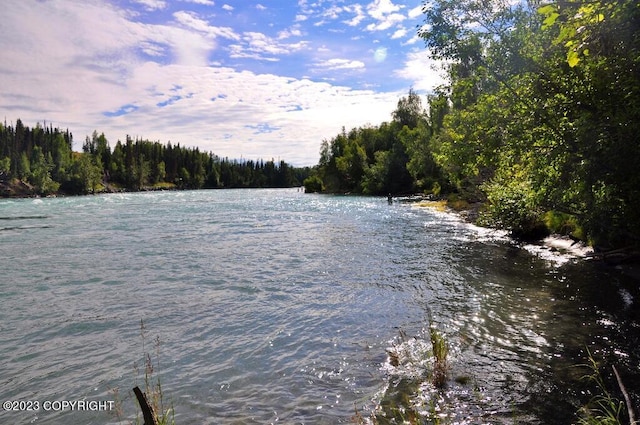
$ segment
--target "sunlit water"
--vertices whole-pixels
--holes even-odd
[[[132,420],[136,409],[129,389],[144,382],[144,352],[151,353],[167,404],[173,405],[177,424],[352,423],[356,409],[364,419],[377,412],[380,422],[390,399],[403,394],[425,421],[437,414],[448,423],[571,423],[579,406],[589,400],[588,385],[579,379],[589,371],[575,366],[587,362],[587,348],[596,358],[617,365],[636,404],[640,398],[638,281],[620,269],[570,260],[554,262],[515,245],[502,235],[467,225],[450,215],[398,202],[388,206],[386,198],[309,195],[290,189],[137,193],[51,199],[0,200],[0,400],[116,400],[122,402],[123,413],[63,411],[0,412],[0,423],[101,424]],[[427,382],[431,362],[428,330],[431,325],[445,335],[450,348],[450,382],[445,390],[435,391]],[[388,353],[396,353],[400,364],[390,365]],[[146,338],[141,338],[140,320],[146,328]]]

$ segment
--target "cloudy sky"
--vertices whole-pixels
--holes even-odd
[[[223,157],[253,159],[281,159],[298,166],[317,164],[321,140],[333,138],[341,129],[389,121],[398,99],[412,87],[422,95],[441,82],[440,72],[432,68],[423,41],[416,36],[416,26],[422,23],[421,0],[202,0],[4,0],[0,28],[0,112],[9,125],[19,118],[28,126],[44,122],[73,131],[76,151],[92,131],[104,132],[112,147],[128,135],[165,143],[170,142],[213,152]]]

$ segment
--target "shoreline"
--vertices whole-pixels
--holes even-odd
[[[483,226],[477,223],[483,203],[455,203],[453,206],[449,200],[433,200],[413,196],[405,198],[400,202],[406,202],[418,208],[431,208],[437,211],[454,215],[466,223],[479,228],[491,231],[500,231],[505,232],[507,237],[514,243],[540,257],[557,263],[560,257],[564,257],[563,263],[571,259],[600,262],[612,266],[628,265],[633,274],[640,276],[640,251],[635,247],[622,247],[606,250],[589,245],[584,241],[569,236],[556,233],[551,233],[541,238],[530,240],[521,240],[510,235],[507,230]]]
[[[0,181],[0,200],[5,199],[22,199],[45,198],[68,197],[88,196],[108,194],[125,193],[136,193],[166,191],[216,190],[233,189],[283,189],[300,188],[303,186],[269,187],[254,187],[250,186],[244,187],[204,187],[200,188],[184,187],[180,187],[175,184],[162,184],[154,186],[144,186],[138,189],[129,189],[103,183],[103,189],[92,192],[84,193],[68,193],[60,191],[45,195],[38,194],[33,186],[21,180],[14,179],[12,182]]]
[[[418,208],[429,208],[439,212],[451,214],[459,218],[466,223],[484,230],[491,231],[505,232],[505,236],[509,238],[512,242],[520,246],[524,249],[546,259],[558,262],[559,258],[551,258],[551,256],[561,256],[565,258],[564,262],[571,258],[575,259],[588,260],[597,259],[597,255],[593,247],[587,245],[585,242],[573,239],[568,236],[555,233],[550,234],[540,239],[529,241],[522,241],[509,235],[507,230],[489,227],[478,224],[477,220],[480,214],[482,203],[467,204],[462,207],[457,207],[451,206],[447,200],[430,200],[424,199],[413,201],[409,200],[405,201]]]

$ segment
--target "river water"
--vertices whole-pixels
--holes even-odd
[[[590,370],[576,366],[587,363],[588,352],[603,365],[603,378],[617,396],[610,365],[615,363],[635,404],[640,404],[640,325],[638,280],[624,269],[576,260],[557,254],[543,256],[516,244],[503,235],[463,223],[454,216],[400,202],[388,206],[386,198],[312,195],[290,189],[159,192],[48,199],[0,199],[0,401],[38,401],[39,411],[0,411],[0,423],[83,424],[128,423],[137,411],[130,389],[144,383],[145,352],[151,355],[154,379],[160,378],[166,406],[173,406],[177,424],[317,424],[356,423],[354,416],[384,424],[413,415],[424,423],[529,423],[564,424],[576,421],[575,412],[593,396],[593,386],[580,378]],[[449,380],[445,389],[435,390],[428,379],[432,365],[429,329],[436,328],[449,345]],[[64,400],[115,401],[121,408],[108,411],[79,411],[61,407]]]

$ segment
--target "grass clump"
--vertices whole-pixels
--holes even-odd
[[[623,420],[625,408],[625,403],[613,395],[607,387],[605,383],[598,364],[588,349],[588,364],[585,366],[592,370],[590,374],[584,376],[583,378],[591,382],[596,384],[599,393],[592,398],[589,403],[581,408],[578,413],[580,417],[578,424],[583,425],[620,425],[624,423]],[[616,369],[612,367],[621,391],[629,403],[628,396]],[[628,423],[632,425],[637,424],[632,408],[628,405],[626,409],[629,421]]]
[[[155,370],[159,369],[160,363],[160,337],[158,336],[154,339],[155,359],[155,365],[150,353],[146,349],[145,345],[146,333],[146,328],[142,319],[140,322],[140,331],[143,344],[144,362],[144,393],[151,409],[155,417],[156,425],[175,425],[174,411],[172,406],[165,409],[164,399],[160,377],[154,374]]]
[[[135,403],[136,414],[134,420],[129,420],[125,423],[132,425],[175,425],[175,417],[172,402],[167,408],[165,405],[164,396],[160,378],[156,373],[160,366],[160,337],[157,335],[153,342],[153,349],[155,357],[155,361],[151,354],[147,349],[146,345],[147,335],[147,330],[142,319],[140,322],[140,334],[142,339],[143,355],[143,375],[142,382],[138,382],[141,371],[140,365],[135,361],[134,368],[136,376],[135,383],[135,389],[140,388],[153,416],[153,421],[149,423],[139,416],[142,408],[139,403],[135,394],[135,390],[128,392],[133,396],[127,397],[137,401]],[[116,408],[116,414],[120,423],[124,421],[123,417],[124,415],[123,402],[119,395],[119,390],[115,387],[112,391],[114,395]]]
[[[547,211],[543,217],[543,221],[550,233],[554,233],[562,235],[568,235],[580,240],[586,240],[586,235],[583,228],[580,225],[576,216],[567,213],[555,211]]]
[[[447,209],[447,201],[445,200],[433,200],[435,201],[429,200],[425,200],[427,201],[421,201],[415,204],[418,207],[432,208],[433,209],[440,212],[445,212]]]
[[[387,350],[390,375],[389,383],[375,409],[369,417],[365,417],[356,409],[355,415],[351,419],[353,423],[377,425],[388,424],[439,424],[446,420],[448,408],[445,393],[445,389],[449,381],[449,346],[445,336],[434,326],[430,326],[421,336],[409,338],[401,329],[398,343],[394,343],[392,347]]]
[[[430,327],[430,338],[432,346],[434,365],[433,363],[432,380],[433,385],[437,388],[443,388],[447,382],[449,366],[448,363],[448,351],[449,353],[448,345],[444,337],[435,327]]]
[[[456,194],[450,194],[447,198],[447,206],[455,211],[462,211],[467,210],[470,206],[468,200]]]

